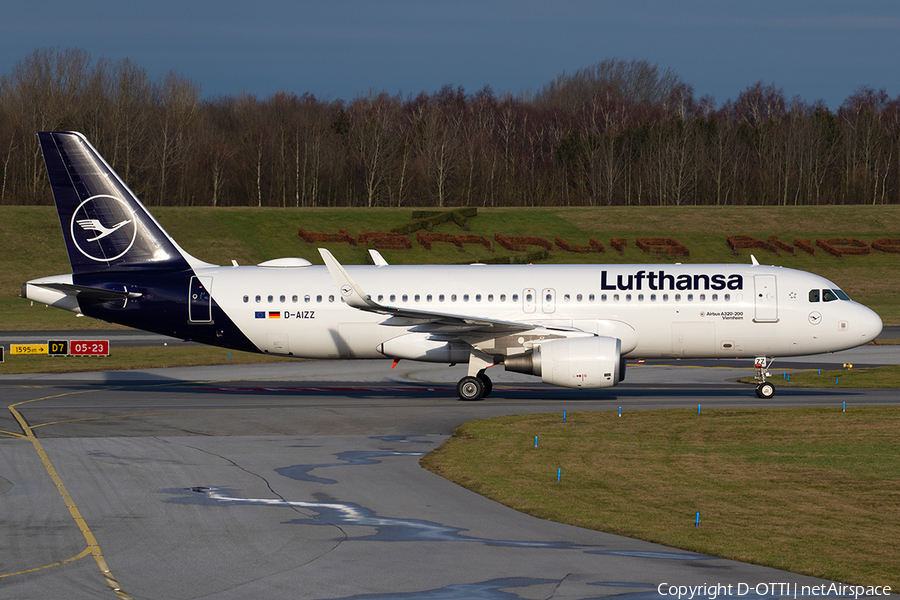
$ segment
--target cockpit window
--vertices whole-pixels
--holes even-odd
[[[821,296],[821,301],[828,302],[839,300],[850,300],[849,296],[840,289],[826,289],[820,290],[814,289],[809,291],[809,302],[819,302]]]

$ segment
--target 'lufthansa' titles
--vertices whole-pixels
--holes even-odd
[[[663,270],[655,271],[648,271],[640,270],[633,274],[621,275],[615,275],[615,279],[604,269],[601,273],[601,290],[652,290],[656,291],[673,290],[743,290],[743,277],[739,274],[685,274],[675,275],[667,273]]]

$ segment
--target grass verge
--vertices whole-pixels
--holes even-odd
[[[564,423],[561,414],[504,417],[463,423],[448,442],[421,460],[424,467],[459,484],[513,508],[541,518],[651,541],[692,551],[778,568],[846,583],[900,587],[900,463],[897,447],[900,407],[853,407],[844,412],[837,408],[811,408],[727,410],[680,410],[589,413],[570,413]],[[701,512],[701,526],[694,527],[696,512]]]

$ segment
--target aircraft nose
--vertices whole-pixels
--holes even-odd
[[[856,319],[858,322],[857,328],[861,336],[861,343],[868,343],[875,339],[882,331],[883,327],[883,323],[879,315],[867,307],[859,305],[859,314]]]

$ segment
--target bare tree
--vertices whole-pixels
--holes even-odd
[[[397,115],[400,103],[399,97],[392,98],[383,92],[377,93],[372,90],[367,97],[357,99],[349,108],[351,124],[350,131],[352,147],[362,168],[364,189],[366,194],[366,205],[372,208],[376,203],[377,197],[390,172],[390,168],[400,150],[395,130],[398,119]]]
[[[161,84],[157,143],[158,187],[158,204],[163,205],[167,199],[167,188],[172,169],[182,167],[182,163],[191,145],[191,138],[189,132],[195,118],[199,102],[200,86],[174,71],[169,71]]]

